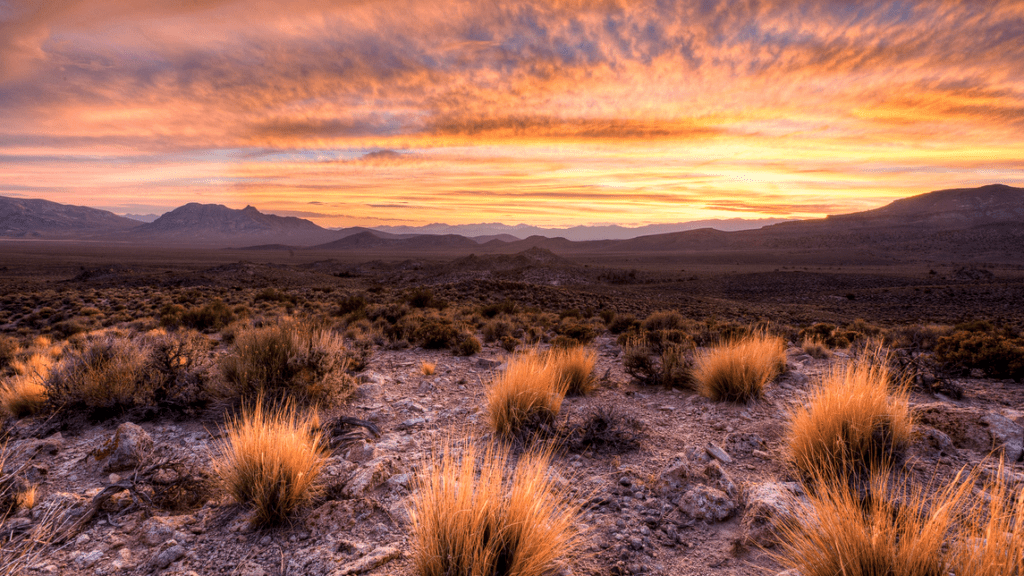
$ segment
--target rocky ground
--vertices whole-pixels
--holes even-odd
[[[8,520],[0,531],[19,531],[57,507],[79,523],[62,531],[68,541],[55,544],[34,562],[27,574],[97,575],[116,574],[201,574],[277,575],[412,574],[408,507],[413,479],[430,449],[446,438],[468,436],[488,440],[483,393],[491,377],[503,367],[507,353],[488,344],[478,356],[464,357],[416,348],[375,351],[350,402],[321,418],[327,424],[344,415],[372,422],[380,434],[362,428],[334,445],[324,476],[322,494],[289,525],[271,530],[252,530],[249,510],[232,503],[209,475],[209,463],[218,446],[224,411],[215,407],[194,420],[118,421],[55,433],[54,423],[40,417],[19,420],[9,431],[10,466],[22,467],[28,480],[39,485],[36,507]],[[597,338],[599,389],[591,396],[566,398],[560,417],[564,431],[585,425],[594,415],[613,410],[624,442],[587,447],[565,440],[551,469],[583,509],[579,527],[585,533],[582,553],[565,567],[564,574],[758,575],[780,571],[772,556],[773,524],[791,516],[802,494],[788,460],[785,440],[788,411],[803,403],[816,375],[844,355],[815,360],[794,346],[788,350],[788,369],[760,400],[745,404],[714,403],[691,392],[641,386],[622,371],[621,350],[610,335]],[[997,460],[985,456],[995,448],[1010,462],[1007,480],[1019,487],[1024,483],[1024,384],[968,377],[955,382],[965,390],[962,400],[917,391],[912,398],[920,424],[905,467],[924,481],[941,481],[966,465],[981,464],[994,471]],[[631,421],[642,425],[637,447],[630,446]],[[422,361],[436,362],[436,373],[425,377],[419,369]]]

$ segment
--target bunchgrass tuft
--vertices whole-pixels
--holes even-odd
[[[553,431],[555,419],[559,411],[566,392],[566,384],[556,365],[534,351],[516,356],[508,361],[506,369],[495,377],[486,391],[487,410],[490,426],[503,439],[522,440],[533,434]]]
[[[492,445],[478,458],[477,449],[469,442],[456,454],[456,447],[449,445],[438,450],[417,479],[411,505],[413,560],[417,573],[422,576],[541,576],[558,573],[561,563],[573,556],[579,548],[579,538],[576,528],[578,512],[565,488],[556,485],[549,474],[550,452],[531,452],[522,456],[513,468],[507,450]]]
[[[867,494],[832,473],[818,476],[808,504],[800,513],[801,521],[781,526],[782,546],[776,557],[780,563],[804,576],[871,575],[902,576],[1018,576],[1024,573],[1024,490],[1008,488],[1001,464],[998,473],[989,475],[979,492],[974,488],[982,474],[980,467],[970,472],[963,471],[945,486],[926,487],[895,481],[887,469],[872,470]]]
[[[894,486],[887,471],[877,471],[872,474],[868,498],[834,473],[819,476],[814,483],[816,488],[809,496],[810,506],[802,512],[803,522],[780,526],[782,546],[779,559],[784,566],[795,569],[801,576],[869,575],[904,576],[948,576],[943,556],[943,548],[964,498],[965,484],[954,483],[937,494],[925,494],[920,487]],[[934,495],[931,506],[926,507],[926,500]]]
[[[805,336],[801,343],[801,348],[805,353],[814,358],[821,359],[826,359],[832,357],[832,351],[820,336]]]
[[[423,376],[430,376],[435,374],[436,370],[436,363],[432,362],[422,361],[420,367],[420,371]]]
[[[225,489],[237,502],[249,504],[255,509],[254,524],[260,526],[280,524],[297,509],[310,501],[317,489],[317,478],[325,463],[325,444],[318,429],[315,416],[301,413],[290,403],[275,407],[266,406],[259,398],[254,404],[243,409],[241,415],[228,422],[220,449],[213,466]]]
[[[552,365],[555,371],[566,386],[566,394],[579,396],[591,393],[596,388],[596,379],[594,372],[597,359],[597,353],[591,349],[579,347],[549,350],[545,360]]]
[[[796,408],[791,415],[789,447],[793,464],[807,478],[819,477],[824,471],[841,471],[845,474],[862,474],[870,468],[894,467],[900,460],[911,441],[913,422],[908,401],[908,388],[892,384],[892,375],[886,361],[878,356],[864,355],[857,359],[831,367],[820,379],[808,400],[808,405]]]
[[[740,402],[760,397],[768,383],[781,373],[785,366],[785,347],[782,338],[762,333],[749,335],[740,339],[723,343],[703,351],[697,355],[694,365],[693,374],[698,391],[704,396],[717,401],[735,401]]]

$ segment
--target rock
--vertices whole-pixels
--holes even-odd
[[[383,389],[381,385],[376,383],[368,383],[356,387],[352,395],[352,400],[367,401],[377,399],[383,394]]]
[[[351,445],[345,453],[344,458],[350,462],[363,463],[372,460],[376,457],[376,449],[374,445],[364,440],[359,440]]]
[[[702,520],[714,522],[719,522],[731,517],[737,505],[723,492],[711,487],[701,485],[690,489],[680,499],[679,509],[685,515],[696,520]]]
[[[670,462],[661,474],[661,483],[666,489],[673,490],[677,490],[687,483],[695,474],[689,460],[685,454],[679,452]]]
[[[990,413],[981,417],[980,421],[987,429],[992,441],[992,447],[996,450],[1002,449],[1006,461],[1012,463],[1019,461],[1024,453],[1024,428],[998,413]]]
[[[81,554],[74,559],[74,564],[80,569],[88,569],[93,567],[103,556],[103,550],[95,550],[88,553]]]
[[[165,569],[173,563],[181,559],[185,554],[185,548],[173,540],[168,540],[159,552],[155,553],[149,562],[150,571]]]
[[[238,566],[236,573],[239,576],[266,576],[266,572],[263,567],[251,561],[245,561]]]
[[[795,483],[783,483],[770,482],[747,487],[747,505],[741,522],[744,532],[744,543],[768,547],[778,543],[781,529],[786,525],[796,523],[799,519],[802,505],[797,496],[803,496],[803,490]]]
[[[956,450],[951,439],[944,433],[936,429],[925,426],[920,426],[919,429],[921,441],[936,452],[938,456],[946,456],[955,454]]]
[[[27,440],[21,444],[21,450],[30,457],[42,455],[55,456],[64,448],[64,441],[61,433],[58,432],[44,439],[31,439]]]
[[[705,448],[706,452],[711,456],[724,464],[730,464],[733,460],[725,450],[713,443],[709,442]]]
[[[706,466],[703,472],[705,477],[710,481],[713,486],[724,492],[731,497],[735,497],[738,491],[734,483],[718,461],[713,461]]]
[[[158,470],[153,474],[152,479],[154,484],[163,485],[171,485],[179,479],[179,475],[177,471],[167,468],[163,468]]]
[[[944,402],[938,402],[915,406],[914,412],[918,424],[935,428],[947,435],[957,449],[965,449],[986,453],[992,449],[992,438],[985,426],[981,422],[982,414],[975,409],[953,406]]]
[[[340,568],[332,573],[331,576],[345,576],[361,574],[370,571],[398,558],[402,557],[403,553],[398,546],[385,546],[376,549],[372,552],[355,561],[344,565]]]
[[[357,376],[356,381],[362,384],[369,384],[380,385],[384,384],[384,378],[379,374],[375,372],[371,371],[365,371]]]
[[[138,425],[127,422],[118,426],[113,437],[109,440],[94,454],[97,460],[107,460],[102,470],[107,473],[134,469],[141,465],[148,457],[153,448],[153,441],[150,435]]]
[[[501,361],[482,358],[478,358],[476,362],[476,367],[480,369],[484,369],[486,370],[496,368],[502,365]]]
[[[386,457],[381,457],[367,463],[354,474],[346,484],[342,492],[345,497],[352,498],[361,497],[387,480],[397,472],[396,467],[392,460]]]
[[[173,523],[162,517],[152,517],[143,522],[141,529],[142,533],[141,538],[142,542],[151,547],[159,545],[168,540],[173,536],[176,529]]]
[[[743,456],[750,455],[756,450],[762,450],[767,446],[762,437],[755,433],[739,432],[734,432],[727,435],[725,440],[725,444],[730,454],[742,455]]]
[[[695,469],[699,469],[711,461],[711,457],[706,450],[695,446],[686,446],[683,450],[683,454],[688,461]]]
[[[411,418],[404,421],[397,427],[400,429],[408,429],[416,427],[427,423],[429,421],[425,418],[420,417],[416,418]]]

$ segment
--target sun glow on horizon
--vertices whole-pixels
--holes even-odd
[[[276,3],[268,1],[214,0],[200,3],[16,0],[0,11],[0,194],[103,207],[119,212],[165,211],[193,200],[305,217],[325,226],[496,222],[557,226],[611,222],[627,226],[715,218],[807,218],[874,208],[895,199],[938,189],[1000,183],[1024,186],[1024,42],[1024,3],[920,0],[896,5],[885,2],[689,2],[511,0],[492,3],[453,1],[422,3],[388,0]]]

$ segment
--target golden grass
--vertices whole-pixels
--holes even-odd
[[[965,495],[966,484],[955,483],[936,494],[927,494],[919,488],[893,488],[886,472],[876,472],[871,477],[870,488],[871,497],[864,502],[856,489],[833,474],[819,477],[815,483],[816,488],[810,496],[810,508],[803,513],[804,521],[799,524],[780,527],[782,546],[779,559],[784,566],[796,569],[801,576],[875,575],[882,576],[948,576],[943,556],[943,547]],[[932,497],[932,506],[925,508],[926,501]]]
[[[812,337],[805,337],[801,344],[801,349],[807,354],[814,358],[821,359],[826,359],[832,357],[832,352],[820,336],[814,336]]]
[[[990,476],[983,489],[984,497],[975,499],[975,505],[969,510],[958,540],[950,551],[950,573],[977,576],[1024,576],[1024,487],[1018,487],[1015,494],[1003,481],[1005,469],[1002,461],[997,472]]]
[[[430,376],[435,374],[436,370],[436,363],[432,362],[422,361],[420,367],[420,371],[422,375],[426,376]]]
[[[581,347],[574,347],[570,348],[554,349],[549,351],[545,358],[547,362],[553,365],[554,371],[558,374],[558,378],[563,381],[568,395],[586,395],[592,392],[596,387],[596,379],[594,372],[597,359],[597,355],[594,350]]]
[[[35,483],[28,486],[25,490],[18,493],[16,497],[17,509],[31,509],[35,507],[38,497],[38,487]]]
[[[714,400],[723,401],[743,401],[761,396],[768,383],[781,373],[785,366],[785,344],[781,338],[762,333],[749,335],[740,339],[717,345],[698,353],[694,365],[693,374],[699,394]]]
[[[315,415],[299,413],[291,403],[275,408],[268,408],[260,399],[253,405],[242,410],[241,416],[230,420],[213,467],[228,493],[238,502],[251,504],[255,510],[254,525],[271,525],[280,523],[299,507],[308,502],[316,492],[318,476],[325,463],[325,443],[317,428]]]
[[[893,386],[891,373],[885,360],[865,355],[855,360],[831,367],[820,379],[808,400],[808,406],[797,407],[791,415],[788,443],[793,464],[807,478],[819,477],[822,471],[839,471],[850,473],[866,470],[868,466],[889,467],[898,461],[911,442],[913,420],[909,405],[909,391],[906,386]]]
[[[45,405],[47,400],[47,390],[44,384],[54,360],[50,357],[39,354],[33,354],[26,359],[14,362],[13,367],[15,374],[0,385],[0,409],[17,418],[28,416],[40,412]]]
[[[489,422],[492,428],[498,435],[507,439],[522,439],[526,434],[552,427],[566,393],[566,385],[555,364],[533,351],[515,356],[509,360],[506,369],[494,378],[486,391],[486,400]]]
[[[1002,465],[998,473],[990,476],[979,493],[973,490],[981,471],[962,472],[947,485],[931,489],[919,486],[894,484],[886,470],[872,472],[868,497],[864,498],[857,489],[833,474],[819,476],[809,504],[802,513],[803,522],[781,527],[783,545],[776,558],[786,567],[794,569],[803,576],[871,575],[902,576],[1019,576],[1024,573],[1024,491],[1009,489],[1004,481]]]
[[[520,458],[513,472],[507,472],[510,463],[507,450],[490,446],[478,460],[476,447],[468,443],[457,456],[452,445],[441,448],[433,457],[417,480],[411,505],[413,558],[417,573],[423,576],[540,576],[557,573],[560,562],[572,557],[579,548],[579,538],[575,528],[579,512],[564,489],[556,486],[549,475],[550,451],[528,453]]]

